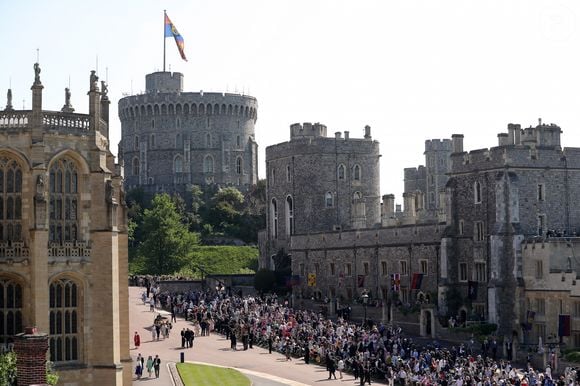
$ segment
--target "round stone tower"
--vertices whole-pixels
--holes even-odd
[[[255,140],[254,128],[257,117],[257,99],[247,95],[223,93],[183,92],[183,73],[155,72],[146,76],[146,93],[124,97],[119,102],[119,116],[121,121],[122,137],[119,147],[119,157],[124,166],[125,181],[127,189],[139,187],[148,193],[165,192],[184,193],[189,185],[207,185],[234,186],[243,191],[258,181],[258,146]]]

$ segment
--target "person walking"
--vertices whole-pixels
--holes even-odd
[[[161,361],[158,355],[156,355],[154,361],[153,359],[153,364],[156,378],[159,378],[160,368]]]
[[[142,375],[142,371],[143,371],[142,365],[140,360],[137,360],[136,368],[135,372],[137,379],[140,379]]]
[[[328,358],[327,356],[328,361],[327,366],[329,372],[329,376],[328,379],[330,380],[333,375],[334,379],[337,379],[335,374],[336,366],[335,362],[333,358],[329,356]]]
[[[291,355],[292,346],[290,341],[288,337],[286,337],[286,342],[284,348],[286,359],[286,361],[292,360]]]
[[[171,322],[176,323],[177,306],[178,305],[173,305],[171,310]]]
[[[181,348],[185,348],[186,342],[186,330],[184,327],[181,332]]]
[[[148,373],[148,377],[151,378],[152,376],[153,368],[154,364],[153,363],[153,359],[151,355],[150,355],[147,360],[146,364],[146,368]]]
[[[268,348],[269,354],[272,354],[272,347],[273,341],[272,336],[270,333],[268,336]]]
[[[231,349],[235,351],[237,348],[237,340],[235,331],[232,331],[230,336],[231,348]]]
[[[136,359],[136,361],[140,363],[142,368],[143,368],[144,362],[144,357],[140,354],[142,353],[139,353]]]
[[[134,341],[135,349],[139,349],[140,345],[140,336],[137,331],[135,331],[134,336]]]
[[[342,373],[345,367],[345,364],[343,358],[339,359],[337,366],[338,372],[339,370],[339,375],[340,379],[343,379],[343,375]]]

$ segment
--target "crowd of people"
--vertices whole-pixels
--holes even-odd
[[[400,327],[382,324],[368,323],[361,325],[339,317],[335,320],[325,318],[318,312],[291,309],[287,301],[280,300],[275,296],[231,296],[222,292],[192,291],[181,293],[162,292],[154,285],[148,291],[159,305],[177,315],[189,318],[197,329],[192,335],[207,334],[214,330],[230,341],[232,350],[238,350],[240,343],[242,350],[252,349],[256,345],[285,354],[287,360],[299,359],[308,364],[315,363],[326,367],[329,379],[336,379],[337,370],[341,379],[344,372],[351,373],[360,386],[378,380],[394,385],[474,385],[481,386],[504,385],[573,385],[580,380],[580,371],[569,369],[557,376],[551,372],[551,368],[533,369],[529,363],[518,368],[499,353],[494,338],[484,341],[481,351],[468,345],[444,347],[433,344],[420,344],[411,337],[405,335]],[[201,329],[202,322],[205,328]]]

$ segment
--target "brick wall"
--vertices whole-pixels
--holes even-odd
[[[48,349],[48,334],[38,333],[35,328],[26,328],[25,332],[16,336],[14,347],[17,359],[17,374],[18,386],[41,385],[46,384],[46,353]]]

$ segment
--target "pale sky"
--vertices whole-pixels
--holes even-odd
[[[164,8],[184,39],[188,62],[181,61],[173,39],[167,39],[167,69],[184,73],[184,91],[238,91],[257,97],[259,104],[256,138],[260,148],[259,175],[264,179],[266,146],[289,140],[289,125],[296,122],[321,122],[328,126],[329,137],[336,131],[350,131],[351,137],[362,137],[364,125],[371,125],[373,138],[381,143],[381,194],[395,193],[398,203],[402,203],[403,168],[424,163],[424,140],[435,138],[450,138],[453,133],[465,134],[464,147],[469,150],[497,145],[497,133],[506,131],[508,122],[536,126],[539,116],[547,123],[556,123],[563,128],[562,146],[580,147],[580,1],[426,1],[212,0],[200,1],[104,0],[97,2],[78,1],[0,0],[0,110],[6,105],[6,92],[11,81],[15,108],[31,108],[31,87],[34,77],[33,67],[39,47],[44,110],[60,110],[64,102],[64,89],[70,81],[73,107],[80,113],[88,112],[89,72],[97,67],[101,80],[108,78],[111,107],[111,149],[116,155],[120,134],[116,102],[124,95],[144,91],[146,74],[163,68],[163,12]]]

